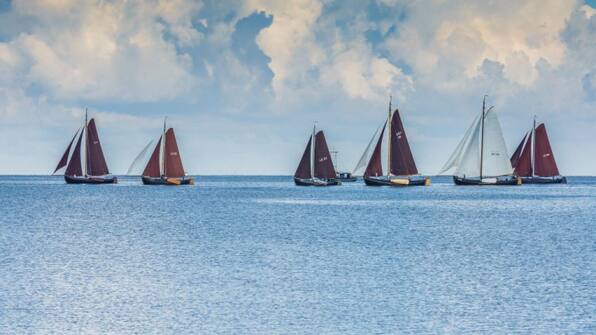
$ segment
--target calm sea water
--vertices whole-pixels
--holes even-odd
[[[596,178],[569,178],[569,185],[506,187],[454,187],[449,178],[435,178],[432,187],[408,188],[370,188],[360,182],[327,188],[294,187],[290,177],[199,177],[195,187],[143,187],[137,178],[122,178],[119,185],[65,185],[60,177],[0,177],[0,334],[71,334],[94,333],[133,334],[297,334],[552,333],[595,333],[596,297]]]

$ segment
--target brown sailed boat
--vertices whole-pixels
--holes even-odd
[[[85,125],[76,132],[66,149],[59,162],[53,174],[55,174],[60,170],[65,167],[64,176],[66,183],[73,184],[110,184],[117,183],[117,177],[110,174],[105,159],[100,142],[95,122],[93,118],[87,122],[87,112],[85,118]],[[72,151],[70,150],[78,134],[78,139]]]
[[[166,128],[166,123],[164,120],[164,125],[163,132],[158,141],[149,160],[142,173],[142,182],[146,185],[193,185],[194,181],[192,177],[187,176],[183,167],[175,135],[173,128]]]
[[[426,186],[430,185],[430,178],[419,174],[416,166],[398,110],[391,111],[391,98],[389,104],[389,114],[387,120],[383,126],[371,156],[364,172],[363,177],[365,184],[369,186]],[[387,174],[383,174],[382,159],[382,143],[384,138],[385,130],[387,130]],[[376,135],[376,132],[356,167],[355,171],[365,164],[368,153]]]
[[[316,132],[316,126],[315,126],[306,147],[294,176],[294,181],[297,186],[329,186],[340,185],[341,181],[337,177],[336,173],[323,131]]]
[[[534,119],[533,128],[524,137],[512,156],[511,161],[515,174],[519,176],[524,184],[555,184],[566,183],[566,177],[560,175],[548,137],[545,126],[543,123],[536,127],[536,122]]]

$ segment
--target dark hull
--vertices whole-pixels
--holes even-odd
[[[338,179],[320,179],[316,180],[310,179],[303,179],[294,177],[294,181],[297,186],[334,186],[341,185],[341,181]]]
[[[117,184],[117,176],[70,176],[64,175],[64,178],[67,184]]]
[[[426,186],[430,185],[430,180],[428,177],[424,177],[410,178],[412,177],[405,178],[392,178],[394,179],[386,178],[365,177],[367,176],[363,177],[364,181],[367,186],[391,186],[395,187],[418,186]],[[395,182],[399,179],[401,182]]]
[[[525,184],[566,184],[567,182],[566,177],[562,176],[544,177],[534,176],[532,177],[522,177],[522,183]]]
[[[455,185],[466,186],[492,186],[521,185],[521,179],[513,176],[504,178],[495,178],[495,180],[490,182],[486,181],[488,178],[481,181],[480,179],[469,179],[456,176],[453,176],[453,178]]]
[[[337,179],[338,179],[342,182],[356,182],[357,180],[357,178],[350,173],[348,172],[339,172],[341,173],[337,173]]]
[[[194,179],[189,177],[177,178],[172,178],[152,177],[142,176],[142,181],[144,185],[169,185],[173,186],[184,185],[194,185]]]

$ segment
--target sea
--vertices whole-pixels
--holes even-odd
[[[296,187],[290,176],[198,176],[195,187],[143,186],[138,177],[121,177],[118,185],[66,185],[60,176],[1,176],[0,181],[0,334],[596,334],[596,177],[569,177],[567,185],[535,185],[488,187],[454,186],[449,177],[434,177],[432,186],[407,188],[367,187],[361,181],[334,187]]]

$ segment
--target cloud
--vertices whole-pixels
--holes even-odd
[[[200,3],[192,1],[109,2],[97,1],[37,1],[14,1],[14,15],[33,18],[35,22],[29,31],[21,34],[3,47],[9,48],[11,53],[18,54],[25,65],[18,69],[13,64],[12,68],[19,71],[25,85],[42,85],[55,97],[61,99],[107,99],[137,101],[151,101],[174,98],[190,90],[195,82],[191,73],[192,61],[190,55],[177,49],[177,45],[185,46],[200,41],[200,33],[192,28],[190,16],[200,8]],[[173,42],[166,39],[167,34],[173,37]]]
[[[485,3],[474,3],[458,1],[443,2],[429,1],[417,1],[409,4],[407,19],[396,24],[397,32],[385,41],[386,48],[392,56],[392,60],[402,61],[412,66],[418,80],[441,89],[460,89],[462,82],[476,76],[484,60],[489,59],[503,64],[505,78],[514,83],[529,87],[537,78],[536,63],[542,59],[555,67],[560,66],[565,57],[566,47],[559,37],[576,3],[574,0],[564,1],[504,1]],[[450,85],[442,85],[447,81],[454,83]]]
[[[384,58],[374,54],[371,47],[364,39],[363,34],[369,26],[364,16],[359,16],[350,22],[352,28],[343,31],[335,27],[336,19],[343,19],[343,15],[354,15],[352,11],[348,12],[326,8],[324,2],[316,0],[304,0],[283,2],[254,0],[246,2],[246,12],[263,11],[273,16],[272,24],[260,32],[257,38],[257,44],[271,60],[269,66],[274,75],[271,85],[278,99],[287,99],[299,92],[305,95],[331,94],[338,91],[352,99],[375,100],[384,99],[393,91],[405,99],[407,91],[412,89],[412,80],[401,69]]]

